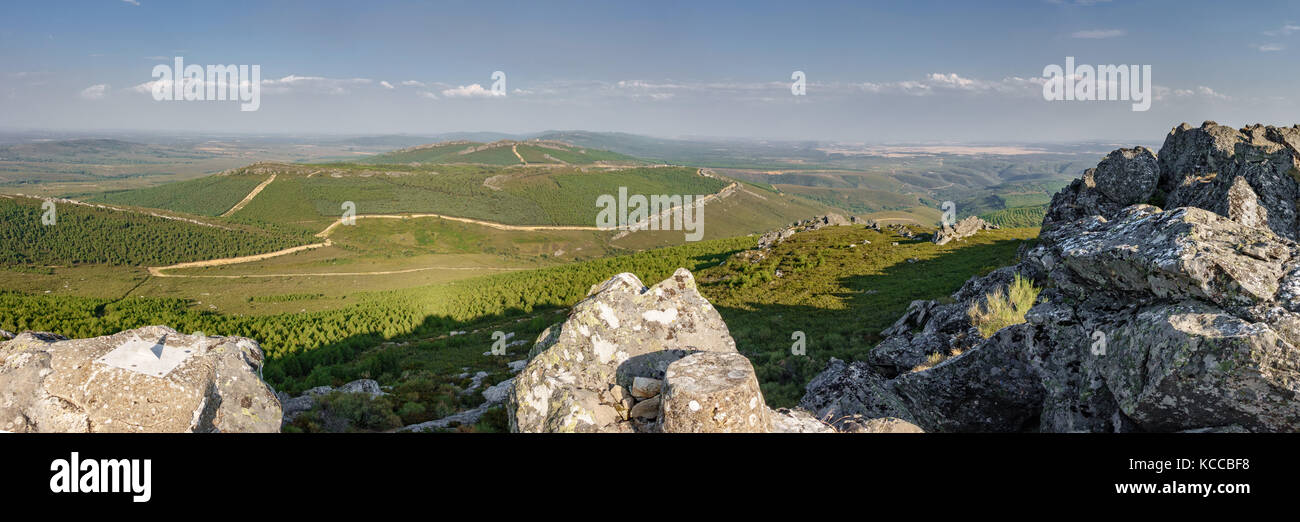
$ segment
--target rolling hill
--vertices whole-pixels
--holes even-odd
[[[630,156],[608,151],[574,146],[563,142],[550,140],[535,140],[525,141],[501,140],[489,143],[466,141],[455,141],[416,146],[360,159],[358,163],[375,164],[456,164],[461,163],[505,166],[510,165],[543,164],[559,165],[611,163],[630,164],[645,163]]]

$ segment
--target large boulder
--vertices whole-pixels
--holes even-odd
[[[1067,223],[1090,216],[1112,217],[1128,205],[1148,202],[1155,196],[1160,178],[1159,164],[1154,154],[1143,146],[1130,149],[1117,149],[1104,158],[1095,169],[1088,169],[1083,175],[1053,197],[1043,223],[1044,231],[1050,230],[1059,223]]]
[[[641,423],[627,414],[622,390],[630,390],[636,377],[663,380],[669,364],[695,352],[736,353],[735,343],[717,310],[698,292],[691,272],[680,268],[669,278],[647,289],[634,275],[624,272],[593,288],[586,299],[574,305],[566,322],[543,333],[531,359],[516,379],[506,404],[511,430],[525,432],[617,432],[655,429],[652,423]]]
[[[687,356],[670,364],[666,372],[660,404],[661,430],[668,433],[705,433],[768,432],[771,428],[771,415],[764,401],[754,370],[746,357],[738,353],[702,352]]]
[[[281,406],[274,392],[260,377],[264,356],[257,342],[246,338],[185,335],[165,326],[149,326],[108,336],[85,339],[68,339],[50,334],[26,332],[0,344],[0,430],[22,432],[278,432],[281,424]]]
[[[1258,125],[1237,129],[1207,121],[1196,129],[1185,123],[1173,129],[1166,138],[1159,154],[1160,177],[1159,191],[1165,194],[1164,208],[1196,207],[1231,218],[1231,193],[1242,178],[1258,199],[1258,204],[1267,216],[1266,226],[1279,236],[1289,239],[1297,239],[1297,203],[1300,199],[1300,126],[1278,127]]]

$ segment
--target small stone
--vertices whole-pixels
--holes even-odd
[[[646,399],[660,394],[662,389],[663,381],[657,379],[642,377],[634,377],[630,394],[637,399]]]
[[[629,416],[634,418],[649,419],[659,417],[660,396],[655,396],[636,403],[629,412]]]

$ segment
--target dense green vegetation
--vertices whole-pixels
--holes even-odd
[[[265,180],[267,176],[238,175],[215,175],[192,180],[178,182],[135,190],[106,192],[85,199],[90,202],[164,209],[205,216],[217,216],[227,211],[247,195],[252,189]]]
[[[823,369],[831,356],[850,361],[864,356],[881,338],[879,334],[899,317],[913,299],[945,299],[969,278],[1012,263],[1021,242],[1037,236],[1037,229],[1007,229],[981,232],[962,241],[939,246],[923,239],[908,240],[892,232],[884,233],[858,227],[843,226],[800,233],[772,248],[766,257],[754,263],[738,259],[696,274],[703,292],[722,314],[741,352],[748,356],[755,366],[767,402],[774,407],[792,406],[798,401],[808,380]],[[792,354],[793,332],[806,334],[806,356]]]
[[[1025,227],[1035,227],[1040,226],[1046,213],[1046,207],[1042,205],[1037,206],[1017,207],[1004,209],[981,214],[979,217],[992,224],[1002,227],[1010,228]]]
[[[0,198],[0,259],[4,265],[67,265],[93,263],[117,265],[166,265],[180,262],[257,254],[294,246],[306,241],[304,237],[276,234],[253,228],[236,226],[209,226],[176,219],[168,219],[134,211],[114,210],[60,202],[55,208],[55,225],[42,225],[42,200],[34,198]]]
[[[117,300],[59,296],[37,296],[8,292],[0,292],[0,328],[13,331],[30,330],[50,331],[73,337],[92,337],[152,324],[165,324],[182,331],[244,336],[259,340],[271,360],[265,376],[277,389],[296,391],[323,384],[338,384],[366,375],[391,384],[402,376],[401,358],[391,353],[360,356],[363,352],[399,336],[429,336],[568,306],[585,296],[591,286],[619,272],[633,272],[648,281],[660,281],[681,266],[695,271],[722,262],[729,254],[753,245],[754,238],[744,237],[715,241],[707,241],[619,257],[611,257],[529,271],[507,273],[441,285],[361,294],[354,305],[327,311],[261,316],[226,315],[192,310],[184,299],[132,298]]]

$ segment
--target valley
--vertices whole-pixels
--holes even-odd
[[[670,147],[648,159],[547,138],[532,140],[456,140],[315,163],[262,160],[194,178],[123,190],[115,183],[55,203],[61,226],[39,226],[40,198],[10,194],[0,200],[8,215],[0,235],[15,242],[0,273],[1,329],[37,329],[81,338],[160,322],[184,331],[218,332],[258,339],[269,356],[266,380],[287,393],[366,378],[405,392],[402,399],[373,402],[384,418],[408,425],[435,420],[476,404],[465,375],[509,376],[503,356],[483,356],[495,330],[528,341],[554,322],[595,283],[623,270],[654,281],[682,266],[697,273],[703,294],[716,306],[758,371],[764,394],[774,407],[795,404],[803,386],[831,357],[853,360],[865,354],[909,301],[946,296],[967,278],[1011,261],[1020,245],[1034,237],[1049,190],[1061,183],[1049,173],[1008,175],[1047,167],[997,167],[995,174],[974,159],[904,158],[881,170],[809,150],[795,171],[782,157],[792,152],[768,145],[760,169],[728,167],[725,153],[700,164],[679,166],[659,158],[683,158]],[[902,228],[838,227],[798,234],[755,265],[728,260],[755,245],[757,235],[815,216],[838,213],[906,227],[923,235],[940,220],[939,198],[956,198],[973,213],[1000,220],[1005,229],[944,246],[901,235]],[[703,217],[702,242],[687,242],[681,230],[602,230],[595,226],[600,194],[617,194],[621,186],[633,194],[695,194]],[[808,331],[809,357],[790,355],[790,331]],[[497,409],[468,430],[503,431]],[[604,140],[635,151],[637,141],[614,134]],[[307,416],[285,429],[320,430]],[[377,430],[397,427],[361,423],[350,429]],[[671,224],[673,211],[651,219]],[[78,245],[77,249],[36,247],[51,244]],[[67,187],[56,182],[33,193]]]

